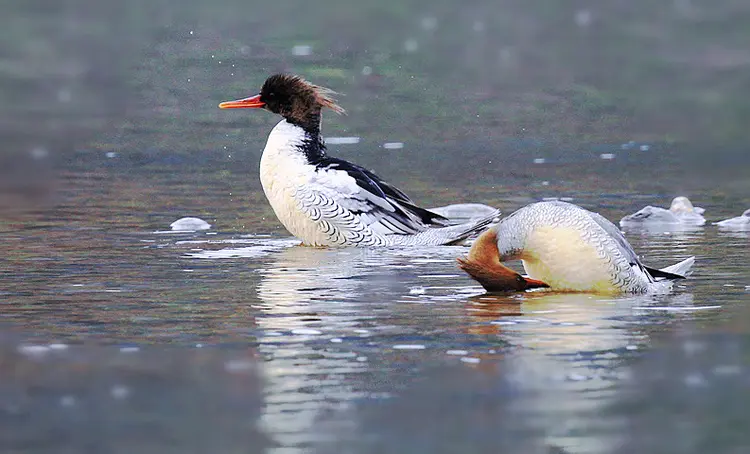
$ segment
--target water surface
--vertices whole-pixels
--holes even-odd
[[[628,238],[647,263],[661,267],[695,254],[695,273],[667,296],[608,296],[537,293],[490,296],[455,267],[455,256],[467,253],[467,246],[393,249],[320,249],[301,247],[278,227],[258,191],[230,195],[226,189],[254,185],[251,171],[222,174],[194,172],[188,164],[155,168],[105,162],[84,171],[75,166],[60,174],[52,202],[44,209],[14,211],[2,234],[7,250],[2,264],[3,388],[0,394],[5,431],[1,442],[19,452],[42,452],[60,444],[73,452],[88,446],[164,451],[172,439],[197,439],[211,450],[254,446],[276,452],[430,452],[492,451],[495,447],[526,452],[615,452],[642,434],[681,429],[693,399],[722,398],[727,392],[724,381],[746,376],[746,329],[742,323],[750,293],[750,275],[746,266],[747,232],[726,232],[709,225],[683,232],[626,231]],[[505,178],[502,186],[472,187],[467,194],[495,194],[505,207],[548,196],[572,197],[574,202],[605,212],[626,214],[657,199],[574,190],[558,179],[543,187],[535,177]],[[693,364],[695,354],[669,358],[676,366],[664,369],[660,362],[648,365],[650,355],[674,348],[731,351]],[[167,225],[177,217],[198,213],[215,226],[204,232],[170,232]],[[654,375],[674,394],[683,386],[686,409],[662,409],[675,398],[662,393]],[[465,193],[444,188],[438,196],[426,197],[427,204],[456,201]],[[712,213],[733,211],[735,206],[714,204],[710,193],[695,201]],[[591,160],[591,178],[605,180],[609,169]],[[678,452],[699,452],[700,440],[694,440]],[[646,425],[655,410],[673,412]],[[724,415],[717,409],[707,417],[720,422]],[[650,402],[638,408],[628,404],[636,398]],[[202,439],[193,430],[216,434]]]
[[[709,223],[738,215],[750,206],[750,162],[747,152],[747,64],[747,9],[742,2],[629,2],[586,6],[556,2],[476,2],[468,6],[458,2],[231,2],[28,2],[5,7],[8,25],[0,30],[0,354],[0,451],[18,453],[443,453],[749,453],[750,268],[747,257],[750,232],[720,230]],[[254,94],[265,77],[277,71],[296,72],[339,91],[348,116],[325,115],[324,130],[328,135],[357,138],[330,142],[330,153],[372,169],[426,207],[473,201],[497,206],[506,214],[530,202],[559,196],[616,220],[649,204],[667,207],[674,196],[685,195],[706,210],[707,226],[681,231],[629,230],[625,234],[648,265],[663,267],[695,254],[695,273],[667,296],[608,296],[538,293],[490,296],[454,266],[467,247],[367,250],[304,249],[279,226],[259,186],[258,161],[267,132],[279,120],[266,112],[220,112],[218,101]],[[182,216],[199,216],[213,225],[210,231],[171,233],[168,225]],[[299,45],[310,55],[294,55]]]

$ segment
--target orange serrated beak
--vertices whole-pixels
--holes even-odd
[[[240,108],[261,108],[265,106],[265,103],[260,100],[260,95],[250,97],[246,98],[237,100],[223,102],[219,104],[219,108],[223,109]]]

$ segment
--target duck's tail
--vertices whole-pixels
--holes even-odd
[[[407,246],[414,245],[425,245],[429,246],[448,245],[456,245],[478,233],[482,232],[491,224],[497,220],[500,214],[499,210],[494,209],[491,213],[482,217],[460,224],[443,227],[431,228],[413,235],[400,237],[398,244]]]
[[[501,213],[499,210],[495,209],[494,211],[484,216],[465,223],[450,227],[443,228],[439,230],[455,229],[455,231],[451,232],[454,236],[453,238],[443,243],[445,245],[451,245],[460,243],[476,234],[483,232],[489,225],[498,221]]]
[[[676,264],[660,269],[646,268],[655,279],[659,280],[663,279],[672,280],[684,279],[692,273],[691,269],[695,262],[695,257],[692,256]]]
[[[428,209],[428,211],[438,214],[449,220],[450,225],[454,225],[466,223],[476,219],[484,218],[490,216],[498,216],[499,213],[497,209],[488,205],[476,203],[462,203],[458,204],[454,204],[438,207]]]

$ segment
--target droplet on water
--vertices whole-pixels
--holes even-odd
[[[52,343],[48,345],[49,349],[59,351],[67,350],[70,347],[66,344],[60,343]]]
[[[39,357],[44,355],[50,351],[49,347],[41,345],[21,345],[16,348],[18,352],[24,355],[30,356]]]
[[[292,49],[292,54],[295,56],[307,56],[311,55],[312,51],[312,46],[308,45],[295,45]]]
[[[480,358],[470,357],[463,357],[459,359],[461,360],[459,361],[470,364],[475,364],[480,363],[481,359]]]
[[[426,294],[425,293],[426,291],[424,287],[414,287],[409,290],[409,294],[416,295]]]
[[[173,231],[189,231],[206,230],[211,228],[211,224],[199,218],[193,217],[183,217],[174,222],[169,225]]]
[[[320,331],[315,329],[307,328],[299,328],[297,329],[293,329],[291,332],[296,335],[320,335],[323,333]]]
[[[329,145],[333,145],[354,144],[358,144],[360,141],[360,137],[355,137],[332,137],[326,138],[326,143]]]
[[[118,400],[122,400],[126,398],[130,395],[130,390],[126,386],[120,385],[116,385],[111,388],[110,393],[113,398]]]
[[[418,344],[397,344],[392,347],[393,349],[400,350],[422,350],[426,348],[424,345]]]

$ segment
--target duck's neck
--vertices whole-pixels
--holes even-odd
[[[286,121],[298,129],[301,138],[295,146],[300,153],[302,153],[310,164],[314,164],[318,162],[326,156],[326,148],[325,143],[321,135],[321,109],[314,109],[301,116],[285,117]]]

